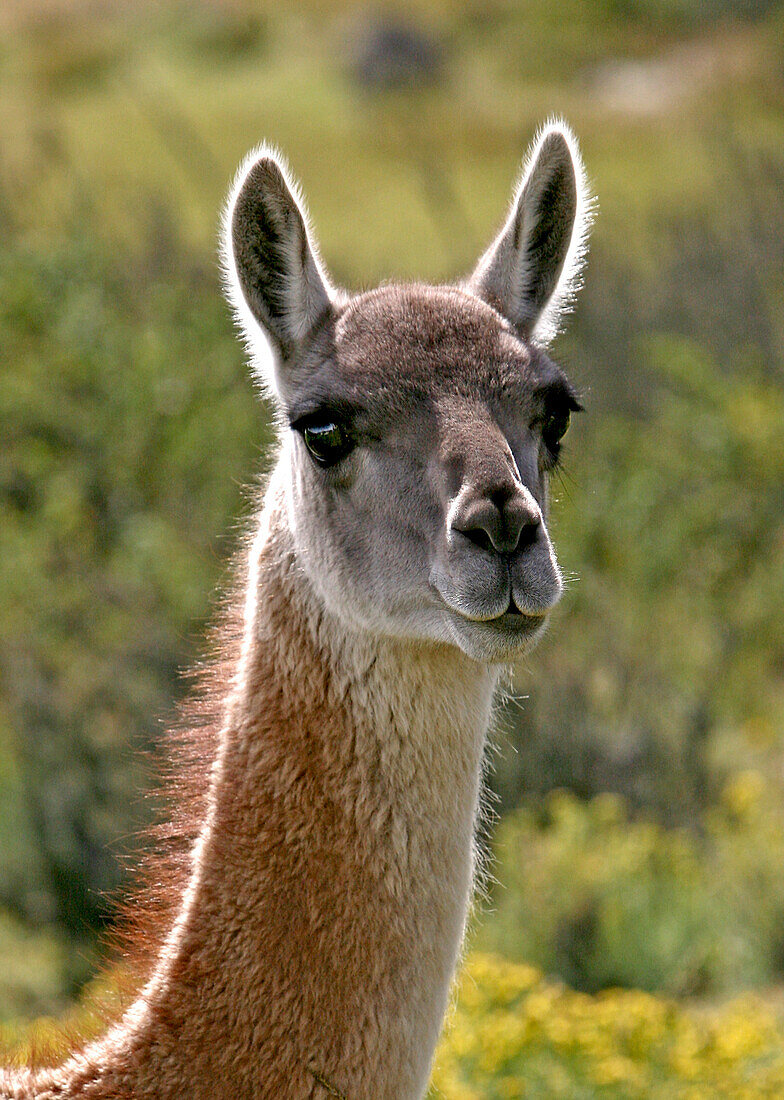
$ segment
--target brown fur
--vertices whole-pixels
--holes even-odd
[[[115,1030],[56,1069],[22,1074],[0,1089],[0,1094],[20,1100],[66,1097],[162,1098],[311,1097],[325,1094],[313,1071],[351,1098],[413,1096],[424,1071],[418,1053],[421,1037],[405,1027],[402,1009],[420,983],[421,971],[440,964],[431,958],[431,942],[456,939],[452,922],[463,910],[445,903],[437,873],[412,906],[410,861],[438,872],[438,850],[457,845],[465,850],[463,893],[471,874],[471,834],[482,745],[494,676],[448,647],[411,654],[408,647],[391,642],[382,656],[337,651],[323,660],[334,639],[332,624],[315,608],[290,551],[278,504],[273,498],[270,520],[278,529],[265,545],[259,567],[260,617],[248,627],[263,632],[266,645],[246,636],[242,685],[227,702],[218,769],[213,773],[208,823],[203,833],[189,903],[145,991]],[[422,836],[411,836],[411,792],[428,783],[441,754],[453,760],[441,781],[440,818],[418,823]],[[374,663],[397,667],[401,684],[420,680],[418,698],[398,698],[374,672]],[[466,709],[473,729],[468,737],[452,724],[457,692],[474,697]],[[364,698],[359,701],[348,690],[358,662],[367,661]],[[376,738],[380,708],[385,711],[398,740],[382,746]],[[470,791],[466,806],[449,807],[453,780]],[[454,951],[440,965],[452,972]]]

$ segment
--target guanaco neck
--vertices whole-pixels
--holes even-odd
[[[224,730],[212,773],[207,817],[194,851],[193,872],[177,919],[149,983],[118,1026],[59,1069],[42,1076],[32,1093],[107,1098],[316,1098],[330,1095],[323,1081],[350,1100],[415,1100],[423,1095],[470,904],[474,830],[484,741],[496,675],[450,648],[379,639],[343,626],[321,608],[294,552],[280,493],[273,479],[251,554],[242,657],[226,701]]]

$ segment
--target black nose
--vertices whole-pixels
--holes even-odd
[[[524,549],[537,539],[542,522],[541,511],[533,498],[519,486],[507,484],[484,492],[464,487],[456,500],[451,518],[451,528],[459,532],[481,548],[507,554]]]

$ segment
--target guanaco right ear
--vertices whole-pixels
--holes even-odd
[[[333,293],[310,238],[305,214],[296,196],[298,189],[289,180],[281,159],[265,146],[247,157],[238,174],[226,210],[223,247],[227,292],[252,354],[254,369],[264,386],[280,397],[286,361],[291,359],[332,306]]]
[[[553,123],[541,131],[527,158],[508,218],[500,233],[483,256],[469,282],[470,289],[496,308],[524,335],[544,344],[556,334],[562,314],[570,308],[582,272],[591,217],[591,205],[577,143],[570,131],[563,123]]]

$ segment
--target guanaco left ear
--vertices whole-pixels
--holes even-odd
[[[224,230],[224,263],[228,295],[246,337],[253,359],[254,369],[266,387],[285,400],[287,385],[287,365],[331,307],[333,293],[310,236],[296,185],[290,182],[281,159],[267,148],[262,148],[249,156],[241,168],[227,206]]]
[[[575,138],[564,124],[555,122],[542,130],[527,157],[508,219],[497,237],[482,258],[469,282],[470,289],[496,308],[525,336],[545,344],[556,335],[561,317],[570,307],[579,282],[584,261],[591,211],[584,170]]]

